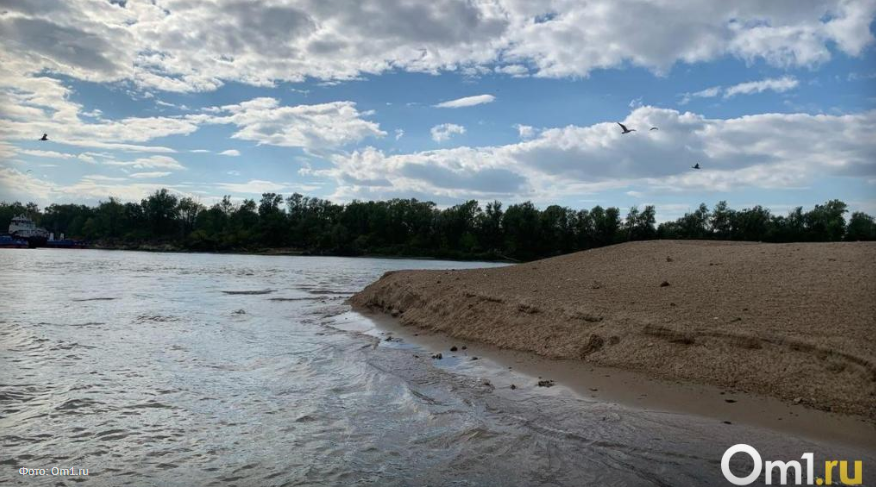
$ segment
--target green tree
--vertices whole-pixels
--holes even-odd
[[[145,218],[156,237],[163,237],[173,232],[176,219],[178,215],[178,198],[166,190],[162,188],[143,200],[141,204]]]
[[[862,212],[854,212],[851,216],[846,232],[845,239],[851,241],[869,241],[876,240],[876,224],[873,217]]]
[[[842,240],[845,232],[846,223],[843,215],[847,212],[847,206],[844,202],[837,200],[832,200],[822,205],[816,205],[814,209],[805,215],[805,220],[810,240],[833,241],[837,241]]]

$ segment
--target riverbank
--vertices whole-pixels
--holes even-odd
[[[687,241],[652,241],[623,244],[504,268],[457,271],[402,271],[389,273],[350,299],[354,306],[384,311],[400,318],[400,323],[508,349],[532,352],[549,358],[585,360],[594,364],[643,372],[653,377],[704,384],[776,397],[791,403],[876,419],[876,243],[767,244]]]
[[[486,253],[467,255],[453,253],[430,255],[426,253],[386,253],[376,252],[354,253],[317,251],[291,247],[268,247],[247,249],[243,248],[215,250],[185,247],[174,243],[128,243],[112,244],[101,242],[89,243],[87,248],[101,250],[115,250],[153,252],[224,254],[239,255],[294,256],[338,257],[431,260],[438,260],[468,262],[515,263],[520,262],[509,257],[490,253]]]

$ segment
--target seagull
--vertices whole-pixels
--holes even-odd
[[[649,131],[652,131],[659,130],[658,127],[651,127]]]
[[[48,141],[48,137],[47,134],[44,133],[40,139],[38,140],[43,141]]]
[[[701,169],[699,163],[697,163],[693,166],[691,166],[691,168],[697,170]]]
[[[631,130],[626,127],[625,125],[618,122],[616,123],[621,127],[623,131],[622,134],[625,134],[629,133],[637,131],[634,129]]]

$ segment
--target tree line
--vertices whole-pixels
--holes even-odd
[[[579,210],[552,204],[542,210],[529,202],[505,206],[496,200],[483,206],[474,200],[442,209],[434,203],[410,198],[384,201],[355,201],[343,205],[297,193],[287,197],[274,193],[264,193],[259,201],[248,199],[236,204],[228,196],[208,208],[191,198],[178,196],[162,188],[136,204],[111,198],[94,206],[75,204],[51,204],[42,211],[35,203],[0,203],[0,229],[6,229],[12,217],[23,213],[48,230],[112,247],[133,248],[148,245],[162,245],[182,250],[205,251],[255,251],[274,248],[290,248],[313,254],[423,256],[446,258],[528,260],[629,241],[652,239],[714,239],[777,242],[808,242],[876,240],[874,217],[855,211],[846,221],[847,205],[837,199],[804,211],[801,206],[785,215],[777,215],[760,206],[734,211],[722,200],[710,210],[704,203],[677,220],[656,224],[655,206],[633,207],[623,216],[618,208],[597,206]]]

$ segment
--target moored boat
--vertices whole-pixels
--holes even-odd
[[[0,237],[0,248],[27,248],[30,246],[26,240],[16,238],[9,236],[5,235]]]
[[[19,215],[11,220],[8,232],[13,239],[25,240],[29,247],[33,248],[43,246],[47,243],[49,236],[49,232],[42,228],[37,227],[31,219],[23,215]]]

